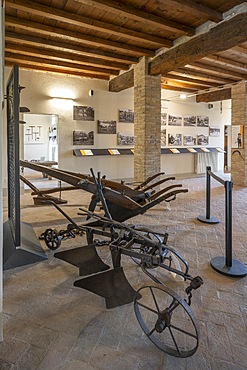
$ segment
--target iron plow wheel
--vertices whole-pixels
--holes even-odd
[[[61,244],[61,239],[62,239],[57,230],[55,229],[49,228],[51,229],[47,229],[44,233],[44,240],[47,247],[51,250],[56,250]]]
[[[151,286],[142,286],[137,292],[134,302],[135,313],[138,321],[143,331],[147,336],[158,348],[172,356],[183,358],[191,356],[196,352],[199,342],[199,329],[190,307],[182,298],[170,289],[159,284],[154,284]]]

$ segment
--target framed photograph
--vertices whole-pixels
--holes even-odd
[[[196,135],[184,135],[183,138],[183,144],[186,146],[192,146],[196,145]]]
[[[173,115],[169,114],[168,117],[168,125],[175,126],[181,126],[182,124],[182,116],[180,115]]]
[[[207,116],[197,116],[197,126],[202,127],[208,127],[209,125],[209,117]]]
[[[166,125],[167,123],[167,113],[162,113],[161,111],[161,125]]]
[[[98,120],[97,123],[97,130],[98,134],[116,134],[116,121]]]
[[[88,132],[80,131],[73,131],[73,145],[94,145],[94,132],[92,131]]]
[[[197,145],[208,145],[209,143],[209,137],[208,135],[200,134],[198,135],[197,136]]]
[[[184,115],[183,122],[184,122],[184,126],[196,126],[196,116],[194,115]]]
[[[242,125],[232,125],[232,148],[243,148],[244,146],[244,126]]]
[[[134,135],[130,134],[132,133],[118,132],[117,135],[117,145],[134,145]]]
[[[24,126],[24,143],[27,144],[35,144],[44,143],[44,126],[42,125],[32,125],[28,124]]]
[[[220,135],[220,128],[218,127],[209,127],[209,136],[214,137],[219,137]]]
[[[161,146],[166,146],[166,128],[161,127]]]
[[[181,146],[182,144],[182,134],[168,134],[168,145],[171,146]]]
[[[130,123],[134,123],[134,111],[130,109],[119,109],[119,122]]]
[[[87,106],[73,106],[73,120],[91,121],[94,121],[94,108]]]

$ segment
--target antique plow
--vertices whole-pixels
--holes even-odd
[[[176,199],[176,195],[180,193],[184,193],[188,191],[187,189],[181,189],[182,185],[180,184],[172,184],[157,192],[153,189],[157,186],[170,180],[176,179],[173,177],[169,177],[152,184],[147,184],[159,175],[158,174],[147,180],[136,188],[132,188],[122,183],[119,183],[101,178],[99,172],[97,181],[91,168],[92,176],[84,175],[47,167],[36,163],[24,161],[20,160],[20,165],[46,174],[65,182],[73,186],[77,189],[79,188],[93,194],[89,206],[89,211],[94,211],[96,206],[101,200],[100,192],[102,193],[106,204],[113,219],[121,222],[137,215],[145,213],[147,210],[164,201],[168,202]]]
[[[106,308],[112,308],[133,302],[136,316],[143,331],[154,344],[164,352],[177,357],[187,357],[192,355],[196,352],[199,342],[199,329],[191,308],[192,292],[200,287],[204,283],[199,276],[194,277],[189,274],[189,266],[186,260],[172,247],[167,244],[168,234],[157,233],[145,228],[138,228],[112,219],[101,185],[99,176],[94,179],[99,191],[99,195],[106,217],[97,215],[90,211],[82,208],[79,209],[88,215],[88,221],[81,225],[77,225],[57,204],[53,204],[70,222],[66,230],[55,234],[53,229],[46,230],[44,239],[50,249],[57,249],[56,238],[66,237],[76,229],[79,234],[86,233],[87,245],[55,253],[54,256],[79,268],[79,274],[82,278],[74,282],[74,286],[85,289],[105,298]],[[126,278],[121,262],[121,255],[129,256],[154,283],[140,287],[136,292]],[[180,296],[165,285],[162,278],[162,271],[167,271],[180,277],[190,284],[184,289],[185,299]],[[99,257],[97,249],[103,246],[108,246],[111,254],[112,268]]]
[[[87,245],[55,253],[54,256],[79,268],[80,279],[74,282],[74,286],[85,289],[104,298],[108,309],[134,302],[134,308],[137,319],[143,331],[152,342],[164,352],[177,357],[187,357],[192,355],[196,352],[199,342],[199,330],[198,325],[191,309],[192,292],[200,287],[204,283],[199,276],[193,277],[189,274],[189,266],[186,260],[172,247],[167,244],[168,235],[154,232],[148,229],[127,225],[102,216],[97,215],[85,209],[80,209],[91,217],[88,221],[77,229],[87,234]],[[140,287],[136,292],[127,279],[121,264],[121,255],[129,256],[154,283]],[[183,298],[164,284],[162,271],[167,271],[177,275],[189,283],[184,292],[185,298]],[[105,245],[109,246],[112,262],[112,268],[103,262],[96,250]]]

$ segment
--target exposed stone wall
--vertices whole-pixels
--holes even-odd
[[[143,181],[148,177],[156,173],[160,172],[161,152],[161,83],[160,76],[152,76],[148,75],[147,58],[143,57],[135,67],[134,74],[134,132],[135,136],[134,151],[134,173],[135,181]]]
[[[243,81],[232,87],[232,126],[237,125],[244,125],[243,140],[243,148],[237,148],[239,149],[232,148],[231,167],[231,177],[233,184],[243,186],[247,186],[247,161],[246,163],[247,155],[247,82]],[[239,152],[233,152],[237,150]]]

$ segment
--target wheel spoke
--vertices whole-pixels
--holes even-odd
[[[181,354],[181,352],[178,347],[177,343],[172,332],[171,328],[169,326],[169,331],[170,333],[176,348],[179,354],[180,352]]]
[[[138,305],[156,314],[157,315],[160,313],[147,306],[138,301],[139,302],[136,302]]]
[[[151,286],[150,289],[154,302],[158,312],[159,314],[160,312],[157,301],[153,292],[153,290]]]
[[[168,308],[168,309],[171,314],[173,310],[179,306],[179,303],[174,297],[171,303]]]
[[[149,337],[150,337],[156,329],[155,328],[155,327],[148,333],[145,334]]]
[[[170,327],[178,331],[194,338],[197,339],[197,335],[190,333],[183,329],[177,327],[173,325],[170,326]]]

